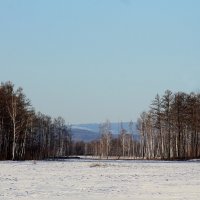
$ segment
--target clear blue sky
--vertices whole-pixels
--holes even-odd
[[[73,123],[100,122],[109,119],[113,121],[123,121],[136,120],[140,113],[148,108],[151,101],[157,93],[162,94],[167,88],[174,92],[179,91],[199,91],[200,83],[200,0],[169,0],[165,1],[157,0],[49,0],[36,0],[32,1],[22,0],[0,0],[0,81],[11,80],[17,87],[22,86],[27,97],[31,99],[32,104],[37,110],[55,117],[60,115],[64,117],[66,122]]]

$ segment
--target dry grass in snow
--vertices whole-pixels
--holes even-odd
[[[117,200],[150,200],[154,199],[161,200],[200,200],[200,162],[171,162],[149,161],[89,161],[79,160],[77,161],[39,161],[35,162],[31,161],[21,162],[16,162],[6,161],[0,162],[0,200],[65,200],[106,200],[110,199]]]

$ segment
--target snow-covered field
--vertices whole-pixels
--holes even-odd
[[[33,161],[17,162],[6,161],[0,162],[0,200],[22,200],[37,200],[103,200],[126,200],[130,199],[135,200],[139,199],[144,200],[158,199],[159,200],[200,200],[200,162],[170,162],[148,161],[90,161],[84,160],[68,161],[37,161],[35,165]]]

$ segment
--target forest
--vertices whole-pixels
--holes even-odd
[[[40,112],[36,112],[31,103],[24,93],[22,87],[15,89],[14,84],[10,81],[0,84],[0,160],[35,160],[59,157],[65,157],[75,155],[82,155],[93,156],[106,159],[110,158],[121,159],[163,159],[167,160],[182,159],[200,158],[200,94],[191,93],[189,94],[182,92],[173,93],[169,90],[165,91],[163,96],[156,95],[147,112],[143,112],[138,119],[137,123],[138,137],[135,136],[133,129],[134,123],[130,122],[128,130],[124,129],[122,123],[118,136],[113,136],[111,128],[111,124],[108,120],[104,123],[100,124],[99,129],[99,139],[91,142],[77,141],[73,141],[70,125],[66,125],[65,120],[61,117],[53,118]]]
[[[0,90],[0,160],[28,160],[43,159],[51,157],[68,155],[71,154],[71,140],[70,127],[65,126],[65,120],[61,117],[56,118],[54,119],[46,115],[39,112],[36,113],[34,108],[31,105],[31,103],[24,93],[22,88],[14,89],[14,84],[9,81],[5,83],[1,83]]]
[[[123,157],[125,158],[142,159],[183,160],[195,158],[200,158],[200,94],[191,93],[187,94],[183,92],[172,93],[172,91],[166,90],[163,96],[156,95],[150,106],[148,111],[142,112],[137,121],[137,129],[139,133],[139,137],[134,139],[133,128],[133,123],[130,121],[129,130],[125,130],[122,123],[118,138],[113,138],[110,130],[110,126],[108,121],[101,126],[100,131],[101,137],[99,141],[95,141],[89,144],[89,148],[90,154],[102,157],[117,156],[118,158]]]

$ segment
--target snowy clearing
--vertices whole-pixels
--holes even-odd
[[[6,161],[0,162],[0,200],[8,200],[13,199],[34,200],[62,200],[66,199],[71,200],[108,200],[106,199],[123,200],[131,199],[148,200],[154,199],[163,200],[191,200],[200,200],[200,162],[172,162],[150,161],[96,161],[82,160],[68,161],[37,161],[35,165],[34,161],[18,162]]]

